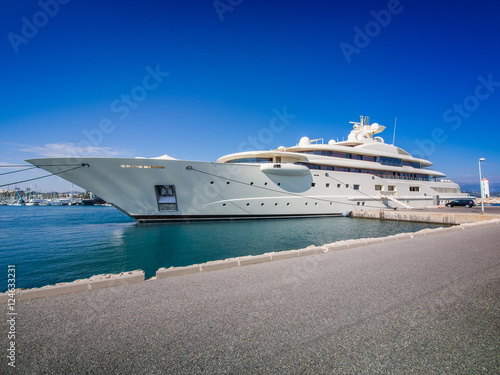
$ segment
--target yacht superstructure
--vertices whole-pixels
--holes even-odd
[[[360,122],[353,122],[353,127],[346,141],[325,143],[303,137],[296,146],[279,148],[267,151],[247,151],[223,156],[215,162],[207,162],[179,160],[166,156],[155,158],[49,158],[28,160],[31,164],[36,165],[98,195],[139,222],[287,217],[334,216],[351,210],[386,208],[414,208],[432,205],[438,198],[445,201],[467,197],[454,182],[442,179],[443,173],[428,169],[433,163],[412,156],[402,149],[386,143],[377,135],[386,128],[380,124],[370,124],[368,117],[361,117]]]

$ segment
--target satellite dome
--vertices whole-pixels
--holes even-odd
[[[311,144],[311,142],[309,138],[307,137],[302,137],[299,142],[299,146],[307,146]]]

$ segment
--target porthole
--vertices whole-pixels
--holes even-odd
[[[268,183],[266,182],[264,184],[266,187]]]
[[[279,203],[275,203],[275,206],[279,205],[277,204]]]
[[[261,206],[264,206],[264,203],[261,203]]]
[[[253,185],[254,183],[255,182],[251,182],[250,185]]]
[[[291,205],[289,204],[291,203],[287,203],[287,206]]]
[[[308,204],[306,201],[305,205],[307,206]]]
[[[280,183],[276,184],[279,186],[280,186]]]
[[[230,183],[230,181],[227,181],[226,184],[229,185]]]
[[[318,205],[317,201],[316,203],[315,201],[315,205]]]
[[[214,181],[211,181],[210,184],[214,184]]]
[[[226,205],[226,203],[223,203],[224,208]]]

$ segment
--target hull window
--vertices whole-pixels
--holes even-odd
[[[173,185],[155,185],[155,189],[159,211],[178,211],[177,204],[175,186]]]

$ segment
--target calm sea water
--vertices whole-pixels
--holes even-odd
[[[257,255],[267,252],[303,248],[313,244],[320,245],[340,240],[367,237],[377,237],[404,232],[414,232],[434,225],[336,217],[329,218],[250,220],[242,221],[156,224],[137,224],[125,215],[112,207],[62,206],[14,207],[0,205],[0,292],[7,290],[7,265],[16,265],[16,287],[29,288],[62,282],[68,282],[104,273],[116,273],[138,269],[144,270],[147,278],[154,276],[159,267],[181,266],[245,255]]]

